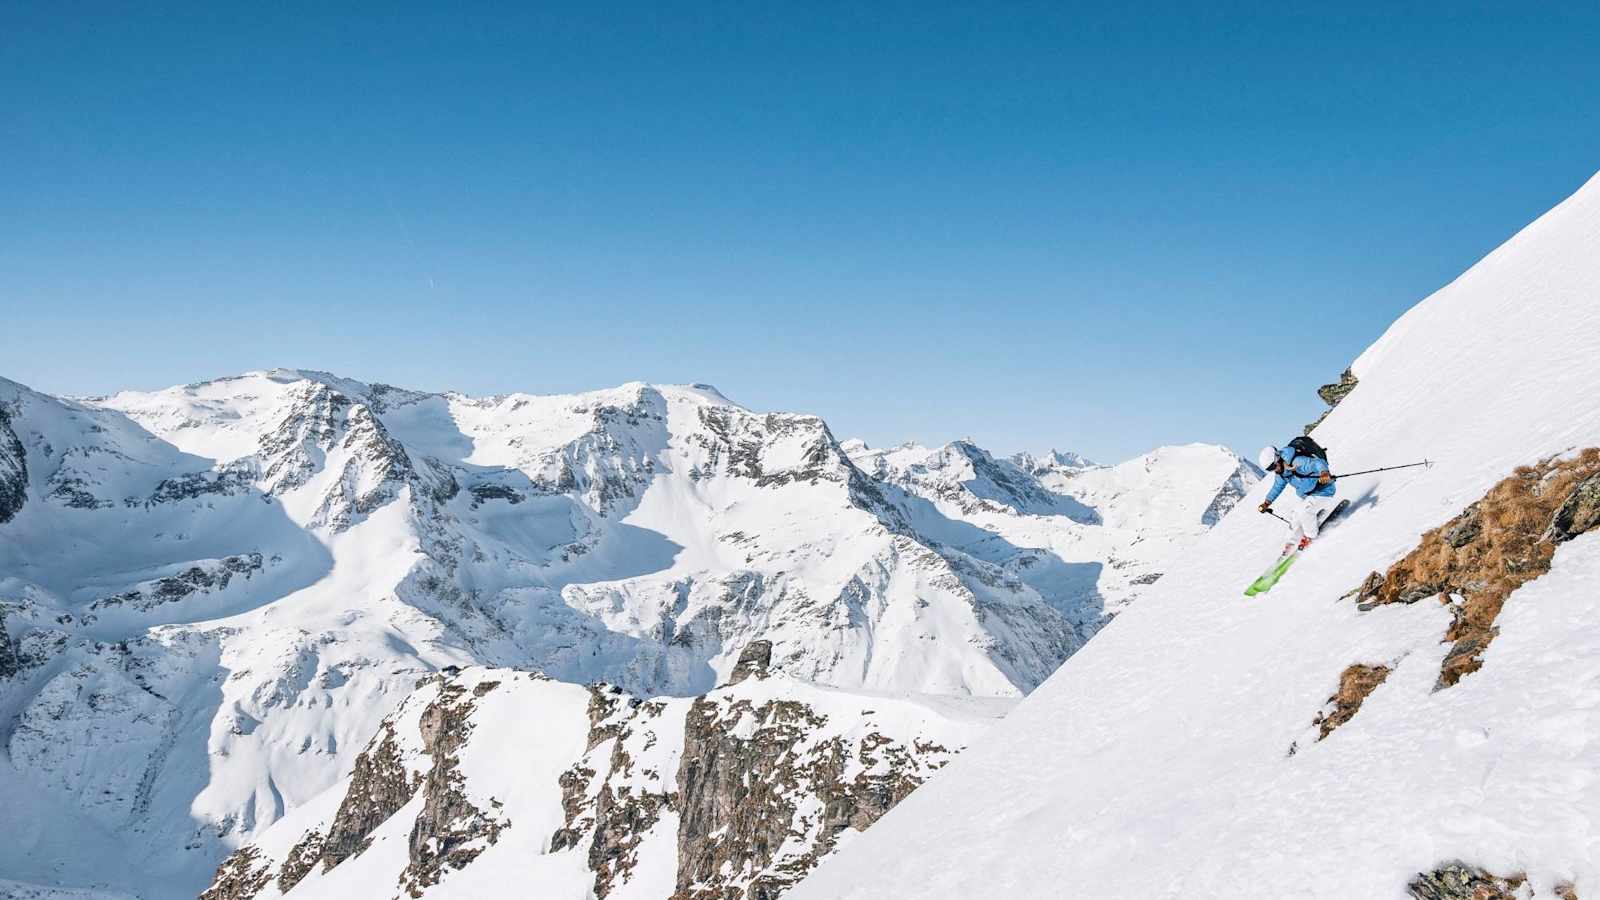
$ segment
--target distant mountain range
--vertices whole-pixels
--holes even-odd
[[[18,800],[4,816],[19,839],[0,851],[0,874],[27,882],[178,896],[199,891],[224,854],[323,796],[343,795],[359,756],[417,683],[446,667],[494,666],[577,684],[603,682],[637,699],[704,696],[728,682],[744,649],[760,642],[774,684],[902,696],[1015,697],[1030,691],[1163,573],[1165,564],[1243,496],[1260,473],[1220,446],[1167,447],[1120,466],[1099,467],[1069,452],[1001,459],[968,442],[877,450],[837,439],[817,416],[747,411],[708,386],[633,385],[569,396],[431,394],[300,370],[269,370],[169,389],[76,400],[52,397],[0,379],[0,720],[6,757],[0,789]],[[145,873],[133,887],[100,878],[105,871]],[[916,747],[916,727],[891,732]]]

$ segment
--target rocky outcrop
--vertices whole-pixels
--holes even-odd
[[[751,677],[766,677],[772,659],[772,642],[768,640],[758,640],[747,644],[739,658],[729,680],[729,684],[737,684]]]
[[[25,450],[11,426],[11,414],[4,403],[0,403],[0,525],[10,521],[20,510],[26,501],[28,478]]]
[[[522,494],[511,488],[501,485],[489,483],[481,483],[470,486],[469,491],[472,497],[472,508],[476,509],[486,502],[494,500],[503,500],[513,505],[521,503],[525,499]]]
[[[945,764],[984,726],[982,719],[953,717],[955,707],[826,690],[762,669],[771,647],[760,641],[743,654],[743,679],[701,697],[643,700],[603,684],[583,689],[519,671],[468,669],[448,678],[430,677],[383,725],[346,781],[338,812],[289,839],[274,837],[242,848],[219,869],[209,897],[246,900],[273,884],[283,894],[340,865],[358,865],[415,898],[492,851],[501,867],[534,857],[571,853],[592,875],[586,895],[604,899],[628,885],[631,895],[690,900],[771,900],[802,878],[836,847],[843,833],[868,827]],[[521,787],[527,772],[505,773],[497,760],[535,759],[559,789],[561,825],[547,836],[516,829],[513,823],[547,818],[551,791]],[[584,715],[582,731],[569,722],[551,725],[562,737],[548,745],[510,719],[553,715]],[[405,847],[401,872],[382,868],[392,852],[362,854],[379,833],[387,848]],[[478,701],[496,690],[500,714],[514,698],[520,716],[484,716]],[[582,754],[562,767],[561,750],[575,740]],[[291,846],[272,855],[261,848]]]
[[[341,803],[327,824],[307,830],[277,864],[261,860],[259,848],[250,844],[230,856],[219,869],[207,897],[222,900],[249,900],[272,880],[275,868],[277,890],[286,894],[319,868],[326,872],[362,854],[371,845],[372,835],[421,792],[424,802],[409,832],[407,866],[397,875],[401,888],[415,898],[450,870],[463,868],[496,839],[511,823],[503,817],[479,809],[467,799],[456,753],[475,730],[471,717],[477,700],[500,685],[498,681],[479,681],[469,689],[451,680],[436,677],[424,687],[430,698],[420,713],[416,738],[408,738],[397,730],[405,709],[385,720],[377,734],[358,757],[347,781]],[[425,774],[408,761],[408,755],[432,761]]]
[[[1317,391],[1318,395],[1328,407],[1315,421],[1305,426],[1303,433],[1309,435],[1358,385],[1358,380],[1350,368],[1342,372],[1338,381],[1334,383],[1322,385]]]
[[[4,616],[0,614],[0,678],[8,678],[21,671],[22,664],[6,630]]]
[[[289,852],[279,870],[277,881],[279,892],[287,893],[317,866],[323,860],[326,849],[326,838],[321,830],[311,830]]]
[[[776,897],[806,875],[833,849],[843,831],[868,827],[942,766],[953,752],[932,742],[907,745],[874,731],[851,743],[840,736],[824,737],[828,718],[806,704],[780,699],[758,701],[730,696],[697,699],[688,712],[682,761],[678,776],[681,804],[678,843],[678,884],[672,900],[765,900]]]
[[[663,771],[647,758],[659,750],[657,736],[670,705],[664,701],[638,701],[606,686],[591,687],[589,754],[561,776],[565,825],[551,837],[550,852],[580,848],[587,839],[587,866],[594,874],[594,897],[603,898],[633,877],[643,845],[665,812],[678,809],[679,795],[671,789],[671,772]]]
[[[1201,524],[1209,528],[1220,522],[1222,518],[1236,506],[1263,475],[1260,469],[1250,462],[1241,460],[1239,465],[1223,484],[1214,498],[1201,517]]]
[[[1600,473],[1591,475],[1576,486],[1555,513],[1544,537],[1550,543],[1561,543],[1600,526]]]
[[[754,480],[759,487],[774,487],[799,482],[814,484],[821,480],[846,481],[850,466],[822,419],[813,416],[786,414],[755,415],[730,407],[707,407],[700,410],[700,420],[711,440],[700,439],[709,452],[708,472],[722,471],[734,476]],[[784,463],[773,463],[774,448],[783,451]]]
[[[287,394],[287,411],[272,429],[258,438],[258,456],[262,467],[261,480],[268,492],[278,496],[303,486],[326,467],[338,464],[338,476],[330,482],[312,521],[335,532],[344,531],[393,498],[401,487],[418,480],[418,471],[402,444],[394,439],[369,406],[320,381],[303,381],[293,386]],[[438,484],[418,484],[417,496],[432,496]]]
[[[1409,896],[1417,900],[1518,900],[1525,895],[1520,891],[1526,880],[1523,875],[1496,876],[1478,867],[1456,861],[1444,864],[1432,871],[1418,874],[1407,886]]]
[[[1518,587],[1547,573],[1557,545],[1600,524],[1600,448],[1591,448],[1519,468],[1451,520],[1423,535],[1417,547],[1383,573],[1372,573],[1354,593],[1364,611],[1389,603],[1413,603],[1434,596],[1450,607],[1454,619],[1444,638],[1453,645],[1443,661],[1436,688],[1447,688],[1482,666],[1482,655],[1497,633],[1495,623],[1506,601]]]
[[[269,862],[263,860],[260,852],[254,847],[245,847],[231,855],[221,864],[210,887],[199,895],[199,900],[250,900],[271,882],[271,867]]]
[[[1334,383],[1322,385],[1317,391],[1318,396],[1330,407],[1335,407],[1354,390],[1358,382],[1351,369],[1348,368],[1342,372],[1338,381]]]
[[[1313,423],[1307,424],[1305,434],[1310,434],[1340,403],[1350,395],[1350,391],[1355,391],[1358,382],[1355,373],[1346,368],[1343,372],[1339,373],[1339,380],[1331,384],[1323,384],[1322,388],[1317,388],[1317,396],[1322,398],[1322,402],[1329,405]]]
[[[142,611],[147,611],[163,604],[179,601],[194,595],[212,593],[225,590],[236,576],[247,580],[263,569],[262,554],[253,552],[198,563],[175,575],[147,582],[132,590],[100,599],[90,604],[89,609],[97,611],[123,606]]]
[[[423,745],[434,763],[423,784],[424,805],[412,827],[409,840],[410,862],[400,876],[401,886],[413,897],[420,897],[426,887],[437,884],[447,870],[463,868],[497,840],[503,829],[511,826],[509,820],[478,808],[468,801],[456,751],[467,741],[474,727],[469,718],[476,700],[498,687],[498,681],[480,681],[470,692],[455,682],[444,682],[438,699],[423,711],[420,726]]]
[[[202,896],[202,900],[250,900],[273,880],[272,872],[275,868],[278,891],[287,893],[318,867],[326,872],[367,849],[373,832],[410,801],[421,784],[421,778],[413,777],[402,756],[403,739],[396,733],[393,720],[386,720],[365,750],[357,757],[340,804],[328,826],[307,831],[278,864],[262,860],[258,847],[247,845],[228,857],[218,869],[211,888]]]
[[[159,504],[176,502],[211,496],[230,496],[252,491],[255,474],[253,467],[242,463],[234,463],[217,470],[189,473],[162,480],[148,498],[143,501],[127,500],[126,505],[143,505],[147,507]]]
[[[1383,665],[1352,664],[1341,673],[1338,689],[1328,702],[1331,709],[1317,717],[1313,724],[1319,728],[1318,741],[1326,738],[1331,732],[1351,719],[1358,711],[1365,700],[1390,674],[1390,667]]]
[[[308,838],[299,844],[283,877],[292,883],[299,880],[292,872],[301,868],[307,850],[314,845],[320,847],[319,861],[326,871],[365,850],[372,832],[412,799],[419,785],[401,757],[400,743],[392,723],[386,722],[372,744],[358,756],[350,778],[349,786],[324,838]]]
[[[318,469],[322,455],[333,448],[339,439],[345,414],[354,401],[320,382],[306,381],[294,386],[288,393],[288,410],[274,428],[260,437],[258,453],[264,464],[262,479],[271,493],[283,493],[305,484]]]

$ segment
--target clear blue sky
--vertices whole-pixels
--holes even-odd
[[[310,367],[425,389],[569,391],[638,380],[711,382],[750,407],[819,412],[839,433],[878,444],[970,436],[1000,452],[1061,446],[1113,461],[1161,443],[1206,439],[1247,449],[1292,433],[1321,409],[1314,394],[1410,304],[1438,287],[1600,170],[1600,6],[1591,3],[1482,5],[1192,4],[371,4],[365,12],[330,12],[325,4],[98,5],[0,2],[0,374],[57,394],[157,387],[274,365]]]

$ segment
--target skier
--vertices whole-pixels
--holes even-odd
[[[1272,513],[1272,504],[1287,486],[1292,485],[1304,502],[1292,521],[1294,532],[1285,549],[1286,554],[1294,549],[1304,550],[1318,534],[1321,522],[1334,506],[1333,498],[1336,492],[1335,478],[1330,471],[1325,451],[1308,437],[1297,437],[1282,449],[1270,446],[1262,448],[1258,456],[1258,466],[1276,475],[1274,484],[1259,507],[1261,513]]]

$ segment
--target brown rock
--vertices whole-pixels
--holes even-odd
[[[1557,543],[1600,524],[1600,448],[1589,448],[1563,459],[1549,458],[1535,465],[1520,467],[1449,521],[1422,536],[1419,545],[1380,576],[1374,573],[1355,591],[1363,610],[1389,603],[1412,603],[1434,596],[1457,605],[1454,619],[1444,638],[1454,644],[1443,663],[1435,689],[1446,689],[1482,666],[1482,655],[1497,634],[1495,623],[1504,604],[1517,588],[1547,572]]]
[[[1388,666],[1355,664],[1348,667],[1341,673],[1339,688],[1329,700],[1334,710],[1320,717],[1313,723],[1319,725],[1319,741],[1326,737],[1334,730],[1351,719],[1360,708],[1365,699],[1386,679],[1391,670]]]
[[[760,678],[766,677],[771,661],[773,646],[770,640],[759,640],[748,643],[742,652],[730,677],[729,684],[736,684],[752,676]]]

